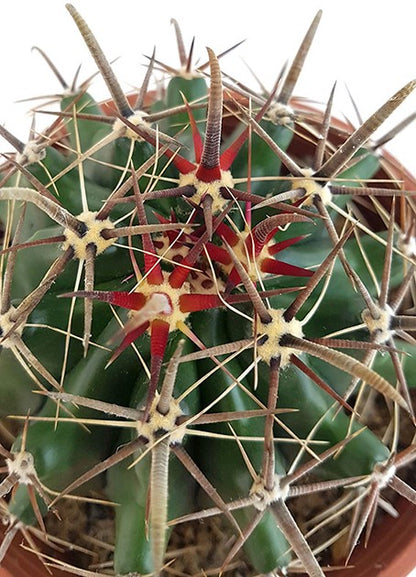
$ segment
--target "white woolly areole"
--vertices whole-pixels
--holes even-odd
[[[392,317],[394,316],[394,311],[387,303],[384,308],[376,306],[377,312],[376,316],[372,315],[369,309],[365,309],[362,313],[362,318],[368,329],[372,338],[376,344],[383,344],[393,336],[394,330],[390,330]]]
[[[132,129],[125,124],[122,119],[118,118],[113,122],[113,132],[117,134],[117,136],[130,138],[131,139],[140,141],[144,139],[139,135]],[[149,128],[150,124],[144,119],[149,115],[143,111],[136,111],[126,119],[135,126],[142,126],[145,128]]]
[[[16,154],[16,162],[22,165],[27,165],[34,164],[39,162],[45,158],[46,154],[45,146],[40,144],[35,141],[29,141],[25,146],[21,153]]]
[[[255,495],[258,499],[252,504],[257,510],[262,511],[266,510],[271,504],[280,500],[285,501],[289,492],[289,484],[288,484],[282,488],[280,481],[282,477],[278,475],[274,475],[274,485],[272,491],[265,488],[263,480],[260,479],[254,482],[250,490],[250,495]]]
[[[272,317],[272,321],[268,323],[258,322],[258,337],[268,336],[264,344],[258,344],[258,352],[263,361],[270,363],[272,358],[276,358],[280,356],[280,365],[282,369],[290,364],[290,357],[295,350],[287,346],[282,346],[279,344],[281,337],[287,334],[299,338],[303,337],[302,325],[300,321],[294,318],[289,321],[285,320],[283,315],[285,311],[284,309],[267,310]]]
[[[292,181],[292,190],[300,189],[300,188],[304,190],[304,196],[306,196],[305,200],[302,202],[302,206],[313,206],[314,197],[319,196],[325,207],[332,199],[332,194],[329,187],[329,182],[324,186],[321,185],[312,177],[313,173],[313,169],[306,169],[302,171],[306,178],[297,178]]]
[[[32,454],[23,450],[22,452],[16,453],[14,459],[6,459],[7,466],[9,474],[17,476],[20,484],[24,484],[28,485],[32,483],[33,477],[36,477],[36,473],[34,465],[34,460]]]
[[[108,219],[101,220],[96,218],[97,212],[89,211],[85,211],[77,216],[77,220],[85,224],[86,228],[85,234],[81,236],[76,232],[69,229],[64,229],[65,240],[62,245],[62,249],[72,248],[76,258],[85,260],[87,248],[91,244],[95,246],[97,255],[103,252],[117,240],[116,238],[105,239],[102,235],[103,230],[114,229],[114,224]]]
[[[385,464],[377,464],[374,468],[373,472],[371,476],[372,481],[376,483],[379,489],[384,489],[395,475],[397,470],[395,465],[391,465],[386,467]]]
[[[408,237],[407,235],[401,235],[398,241],[398,249],[406,256],[410,258],[416,258],[416,237],[412,236]]]
[[[186,428],[177,425],[177,420],[183,413],[176,398],[171,400],[168,413],[164,415],[158,411],[157,406],[161,395],[157,391],[151,406],[147,422],[137,422],[137,430],[139,435],[147,439],[149,443],[154,443],[165,433],[169,433],[169,440],[171,444],[181,443],[186,432]]]
[[[293,108],[287,104],[283,104],[278,102],[274,102],[267,111],[266,118],[274,124],[284,126],[291,124],[295,115]]]
[[[199,180],[196,176],[196,170],[185,174],[180,174],[179,179],[179,186],[193,186],[195,189],[195,193],[190,198],[194,203],[199,205],[206,195],[210,195],[213,201],[212,206],[212,212],[215,214],[221,212],[228,201],[221,194],[221,188],[234,188],[234,182],[230,172],[231,171],[221,171],[221,179],[209,183]]]
[[[196,78],[201,78],[202,74],[196,70],[188,70],[186,65],[177,70],[176,69],[175,77],[178,77],[187,80],[192,80]]]
[[[16,308],[12,306],[6,312],[0,315],[0,335],[3,336],[7,334],[12,331],[9,338],[5,340],[1,343],[1,347],[8,348],[12,348],[14,344],[13,339],[13,335],[21,336],[25,324],[23,321],[15,330],[14,327],[15,323],[14,316]]]
[[[170,299],[166,294],[159,292],[154,292],[149,297],[142,308],[138,311],[132,311],[129,316],[134,321],[136,326],[139,326],[156,318],[161,318],[172,313],[172,307]]]
[[[190,286],[187,281],[179,288],[172,288],[167,279],[168,275],[164,270],[163,274],[166,280],[161,285],[148,284],[145,280],[137,287],[136,292],[141,293],[148,298],[145,304],[139,311],[130,311],[128,324],[124,325],[126,330],[131,323],[137,327],[146,322],[152,320],[159,319],[169,323],[170,330],[176,329],[179,322],[184,322],[190,313],[180,311],[180,296],[183,294],[189,294],[190,290]]]

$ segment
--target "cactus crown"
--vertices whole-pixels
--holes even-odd
[[[0,452],[4,465],[0,487],[1,509],[7,528],[0,555],[6,562],[8,545],[19,530],[44,563],[31,535],[52,535],[53,513],[64,517],[68,502],[95,508],[114,503],[114,536],[99,552],[111,550],[104,565],[113,575],[223,573],[281,575],[303,568],[310,577],[323,577],[325,565],[348,561],[363,531],[368,541],[386,486],[415,503],[416,492],[397,472],[416,458],[415,444],[398,433],[406,425],[411,431],[415,421],[410,391],[414,380],[414,206],[409,178],[382,147],[399,129],[374,142],[373,134],[416,87],[410,81],[356,129],[332,119],[333,90],[323,111],[313,109],[292,95],[322,14],[317,13],[292,63],[268,95],[222,79],[219,56],[209,47],[207,63],[193,70],[193,44],[187,53],[178,23],[174,21],[181,67],[175,70],[152,56],[139,93],[125,94],[91,30],[73,5],[66,5],[112,96],[105,104],[94,102],[87,82],[69,87],[48,57],[38,48],[62,85],[61,109],[51,127],[24,145],[0,125],[0,133],[15,149],[1,166],[0,216],[4,231],[1,254],[0,357],[2,416],[26,419],[12,444],[5,433]],[[185,522],[196,531],[203,518],[221,528],[219,546],[209,565],[203,554],[191,556]],[[75,546],[77,560],[52,562],[74,574],[96,576],[82,538]],[[324,493],[332,504],[315,519],[302,519],[294,504]],[[162,68],[169,77],[165,87],[155,92],[149,89],[154,68]],[[387,415],[381,433],[367,417],[376,407]],[[331,544],[345,540],[343,553],[331,556]]]

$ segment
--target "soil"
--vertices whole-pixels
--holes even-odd
[[[66,499],[58,503],[58,511],[62,521],[50,514],[46,521],[48,531],[66,541],[83,549],[71,551],[71,562],[77,566],[111,573],[111,561],[114,539],[114,508]],[[212,518],[185,523],[175,528],[170,539],[166,561],[170,566],[165,575],[202,577],[210,575],[219,575],[224,552],[229,550],[232,545],[232,540],[223,520],[218,516]],[[352,515],[350,511],[343,515],[335,515],[334,520],[312,535],[308,540],[312,548],[317,548],[338,533],[338,538],[318,554],[321,566],[342,566],[345,558],[345,551],[348,535],[348,526]],[[304,534],[314,526],[317,516],[339,503],[344,493],[339,489],[290,499],[287,504]],[[380,395],[371,395],[367,401],[367,425],[381,436],[386,436],[386,423],[390,422],[389,409]],[[230,577],[253,577],[256,573],[241,551],[223,574]],[[414,426],[409,418],[401,419],[398,450],[414,441]],[[400,477],[411,485],[416,478],[416,461],[413,464],[399,472]],[[386,488],[381,495],[393,506],[398,498],[396,492]],[[383,523],[386,513],[379,507],[375,522],[375,526]],[[410,391],[412,399],[416,407],[416,389]],[[317,480],[310,476],[305,482]]]

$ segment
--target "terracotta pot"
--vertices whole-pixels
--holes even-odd
[[[396,520],[386,515],[380,525],[373,531],[367,548],[357,547],[350,561],[351,568],[326,573],[326,577],[407,577],[412,570],[416,568],[416,508],[407,501],[400,500],[397,506],[400,515]]]
[[[24,548],[24,546],[28,546],[21,534],[18,533],[11,544],[5,558],[0,567],[0,577],[51,577],[51,574],[36,555]],[[48,555],[57,554],[50,550],[42,543],[36,542],[39,549]],[[54,577],[68,577],[69,573],[53,570]],[[0,543],[3,539],[5,528],[0,525]]]

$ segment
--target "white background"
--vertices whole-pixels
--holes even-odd
[[[195,56],[206,60],[205,46],[210,46],[217,54],[245,38],[245,43],[221,61],[223,70],[241,78],[252,86],[256,85],[243,61],[251,67],[266,86],[270,89],[285,60],[292,58],[308,26],[318,9],[323,8],[323,17],[304,71],[295,93],[325,102],[334,81],[338,81],[336,109],[354,121],[355,116],[345,88],[346,84],[357,103],[362,116],[366,118],[404,84],[416,77],[416,61],[415,4],[408,0],[380,1],[352,0],[342,3],[335,0],[309,0],[285,2],[258,0],[254,2],[209,0],[205,2],[118,0],[74,0],[74,4],[91,26],[109,59],[119,58],[114,67],[123,86],[127,89],[140,84],[144,74],[145,54],[149,56],[156,44],[158,58],[171,66],[179,66],[170,18],[175,17],[181,24],[186,45],[196,36]],[[0,3],[0,51],[1,57],[0,122],[22,140],[27,138],[30,120],[28,103],[16,104],[15,100],[59,91],[59,85],[39,55],[30,48],[36,44],[50,55],[69,83],[78,65],[82,63],[81,80],[95,71],[94,65],[67,11],[63,0],[9,1]],[[416,123],[412,123],[388,148],[415,174],[416,158],[415,149]],[[394,115],[389,127],[416,110],[416,92]],[[102,83],[97,81],[90,90],[96,98],[106,98],[108,93]],[[10,150],[10,146],[0,139],[0,151]]]
[[[150,55],[156,44],[158,58],[173,66],[179,65],[170,18],[175,17],[181,24],[186,45],[196,36],[195,55],[206,61],[205,46],[210,46],[218,53],[241,40],[246,42],[222,61],[223,70],[238,76],[255,88],[255,83],[243,61],[251,67],[266,86],[270,88],[285,61],[292,58],[317,9],[323,8],[323,17],[304,71],[295,93],[325,102],[334,81],[338,82],[336,108],[355,121],[353,109],[347,95],[346,84],[356,101],[362,116],[366,118],[397,90],[416,76],[415,6],[407,0],[383,1],[350,0],[344,3],[333,0],[308,0],[287,2],[256,0],[253,4],[240,1],[211,0],[207,2],[118,0],[72,0],[91,26],[109,59],[120,57],[114,66],[124,88],[140,85],[144,73],[145,55]],[[85,78],[96,69],[66,9],[64,0],[1,1],[0,10],[1,33],[0,37],[1,65],[0,122],[24,141],[27,137],[30,118],[26,113],[30,104],[14,104],[17,99],[59,91],[59,85],[38,53],[30,51],[34,44],[47,51],[69,83],[78,65],[82,63],[81,78]],[[388,147],[412,172],[416,173],[415,141],[416,127],[414,122]],[[394,115],[389,126],[416,110],[416,91]],[[97,80],[91,90],[97,98],[108,96],[106,89]],[[0,140],[0,150],[9,150],[9,146]]]

